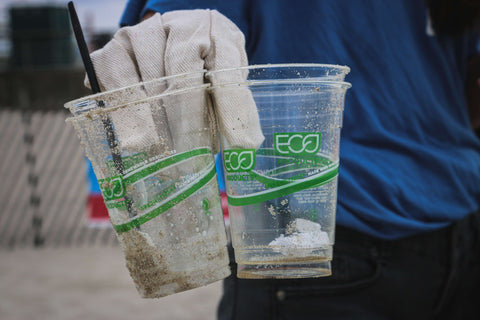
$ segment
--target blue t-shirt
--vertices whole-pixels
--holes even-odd
[[[249,64],[300,62],[325,63],[347,65],[352,69],[346,79],[354,85],[347,93],[341,139],[337,223],[385,239],[394,239],[443,227],[478,209],[480,200],[480,142],[470,127],[464,88],[467,61],[470,55],[479,52],[477,36],[469,35],[453,38],[433,35],[429,30],[428,13],[423,0],[312,1],[264,0],[260,1],[238,0],[160,0],[134,1],[130,0],[122,20],[123,25],[135,24],[146,9],[161,12],[179,9],[212,8],[216,9],[234,21],[245,34]],[[138,9],[131,6],[144,2]]]

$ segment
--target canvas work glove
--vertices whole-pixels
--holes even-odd
[[[102,90],[110,90],[162,77],[201,70],[215,70],[243,66],[248,64],[244,46],[244,35],[228,18],[213,10],[185,10],[167,12],[162,15],[158,13],[137,25],[120,29],[105,47],[92,53],[91,58]],[[166,103],[164,107],[166,119],[161,120],[169,126],[168,132],[155,132],[155,119],[147,102],[142,108],[141,104],[133,113],[129,108],[119,109],[111,114],[112,119],[121,148],[138,150],[145,146],[164,143],[162,136],[178,137],[187,131],[197,129],[191,127],[192,119],[208,112],[215,153],[217,138],[216,132],[217,126],[222,136],[225,137],[231,147],[242,148],[258,148],[264,139],[260,126],[256,105],[249,90],[246,88],[235,92],[229,91],[229,96],[214,97],[213,110],[208,106],[206,111],[203,103],[195,101],[195,96],[191,96],[190,110],[176,110],[177,103]],[[162,88],[155,87],[156,92],[148,92],[148,87],[135,94],[140,98],[184,87],[199,85],[204,82],[203,74],[199,71],[198,76],[186,83],[177,83],[173,81]],[[171,147],[178,151],[198,147],[196,139],[177,139]],[[240,75],[236,72],[237,79],[228,79],[229,83],[237,81],[244,82],[247,74]],[[213,79],[212,85],[221,84],[222,79]]]

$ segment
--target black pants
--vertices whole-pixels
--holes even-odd
[[[480,319],[480,213],[476,212],[447,228],[394,241],[384,241],[341,227],[337,226],[331,277],[293,280],[253,280],[241,279],[231,276],[224,281],[224,292],[218,308],[218,319],[252,320],[287,319],[297,320],[312,319],[366,319],[370,320],[381,319],[446,319],[450,320],[467,319]],[[232,263],[233,274],[237,271]]]

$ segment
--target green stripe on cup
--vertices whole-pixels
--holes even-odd
[[[273,188],[288,184],[292,182],[285,179],[276,179],[268,177],[264,175],[260,174],[255,171],[250,171],[250,176],[254,178],[256,180],[265,185],[265,188]]]
[[[276,188],[260,192],[253,195],[239,196],[235,196],[227,195],[229,205],[236,206],[244,206],[271,200],[290,194],[311,188],[315,188],[328,183],[338,176],[338,163],[330,170],[323,174],[314,175],[310,178],[295,182],[291,182],[280,186]]]
[[[206,175],[205,175],[190,187],[183,192],[147,213],[143,215],[136,217],[132,220],[126,223],[115,225],[114,224],[114,228],[117,233],[122,233],[138,227],[147,222],[153,219],[178,204],[200,189],[212,180],[216,175],[215,166],[213,166]]]
[[[311,168],[313,166],[306,166],[299,164],[295,164],[291,165],[269,171],[269,176],[264,175],[259,173],[255,171],[252,171],[249,173],[251,177],[265,185],[265,188],[273,188],[284,185],[292,183],[292,180],[286,179],[282,179],[274,178],[270,177],[279,174],[298,171],[302,171],[307,168]],[[328,171],[332,168],[337,168],[339,163],[333,163],[333,162],[324,168],[324,171]]]
[[[157,162],[145,168],[138,170],[126,175],[124,178],[124,181],[126,185],[135,183],[140,180],[145,178],[150,175],[153,174],[162,169],[175,164],[181,161],[197,156],[203,155],[207,155],[212,153],[210,148],[199,148],[168,157]]]

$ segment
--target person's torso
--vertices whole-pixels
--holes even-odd
[[[337,223],[383,238],[397,238],[444,226],[477,209],[480,201],[480,142],[470,128],[464,92],[464,86],[467,58],[473,47],[464,36],[454,39],[431,35],[428,26],[428,14],[423,1],[414,0],[324,1],[306,1],[294,2],[286,0],[239,1],[197,1],[178,2],[178,9],[209,8],[218,10],[236,23],[246,35],[246,46],[250,64],[306,62],[347,65],[352,69],[346,80],[353,84],[346,98],[340,149],[341,154],[338,196]]]

